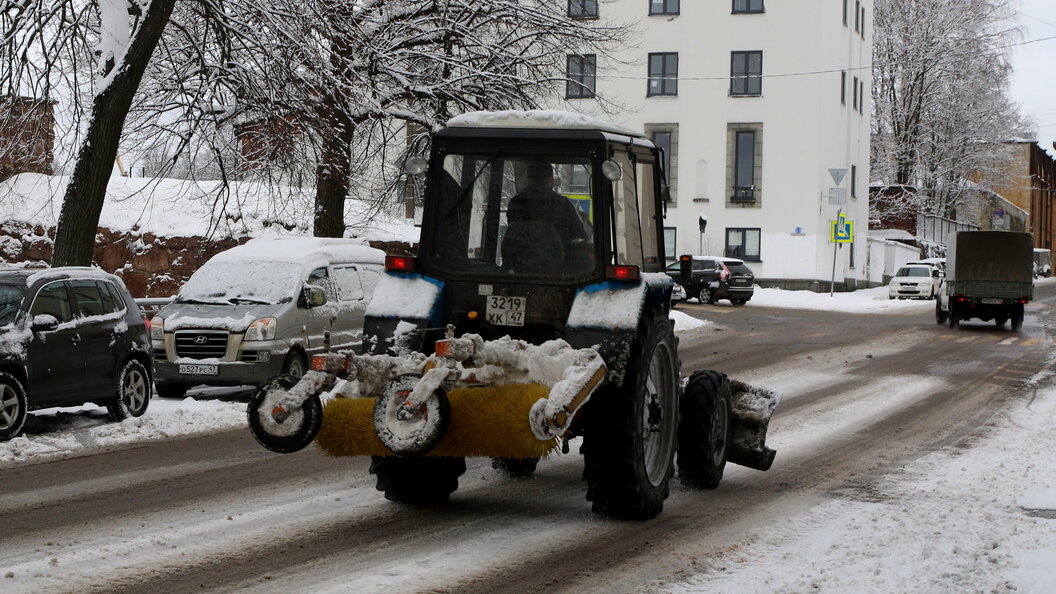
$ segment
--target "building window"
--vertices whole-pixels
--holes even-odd
[[[650,0],[650,15],[678,15],[680,12],[680,0]]]
[[[678,187],[678,124],[646,124],[643,129],[656,146],[661,149],[662,158],[661,165],[663,169],[666,185],[670,192],[670,199],[673,203],[676,199]]]
[[[846,71],[841,71],[841,87],[840,91],[841,99],[841,104],[846,105],[846,93],[847,79],[847,75]]]
[[[853,77],[852,87],[853,95],[853,101],[852,105],[855,110],[858,110],[859,96],[859,81],[858,77]]]
[[[567,55],[567,62],[566,98],[570,99],[577,98],[590,98],[595,96],[596,74],[596,55]]]
[[[740,201],[754,201],[755,139],[755,131],[737,131],[735,139],[734,199]]]
[[[647,92],[648,96],[667,95],[678,95],[678,53],[650,53],[648,57],[648,87]]]
[[[737,96],[761,96],[762,51],[733,51],[731,55],[731,75],[730,94]]]
[[[760,254],[760,246],[761,228],[726,228],[726,237],[725,256],[728,257],[757,262],[761,261]]]
[[[854,28],[855,32],[860,32],[860,24],[861,8],[860,1],[856,0],[855,5],[855,19]]]
[[[856,165],[851,165],[850,178],[850,192],[852,197],[855,198],[857,197],[857,183],[856,185],[857,178],[857,174]]]
[[[861,22],[859,30],[862,39],[864,40],[865,36],[865,23],[866,13],[864,5],[862,5],[861,10]]]
[[[568,16],[574,18],[595,18],[599,17],[597,0],[568,0]]]
[[[848,25],[848,0],[843,0],[843,25],[846,26]]]
[[[676,256],[677,241],[677,229],[674,227],[664,227],[663,229],[665,250],[665,260],[675,260]]]
[[[858,108],[860,113],[864,115],[864,104],[866,100],[866,97],[864,93],[864,79],[859,82],[859,104]]]
[[[751,13],[761,13],[765,12],[764,9],[763,0],[733,0],[733,7],[732,11],[734,14]]]

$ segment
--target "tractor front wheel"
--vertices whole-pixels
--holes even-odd
[[[465,459],[452,457],[401,457],[373,456],[369,471],[377,477],[377,490],[382,491],[388,500],[403,503],[423,505],[440,504],[446,502],[458,486],[458,479],[466,470]]]
[[[669,319],[662,312],[646,307],[631,353],[622,387],[606,386],[590,400],[586,418],[587,425],[584,446],[588,495],[595,513],[619,519],[642,520],[652,518],[660,512],[669,493],[669,482],[673,472],[679,410],[679,395],[677,342]]]
[[[724,374],[708,370],[702,370],[693,373],[687,383],[681,399],[681,410],[682,416],[679,427],[679,441],[677,458],[679,479],[684,486],[696,489],[715,489],[720,483],[726,463],[732,433],[731,410],[731,391],[728,379]]]

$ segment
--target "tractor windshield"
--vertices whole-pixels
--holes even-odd
[[[594,272],[596,258],[594,237],[595,193],[592,161],[586,157],[544,157],[514,156],[498,152],[491,154],[447,154],[443,161],[443,171],[432,181],[440,186],[432,194],[436,204],[429,258],[434,267],[456,275],[519,275],[549,279],[575,279]]]

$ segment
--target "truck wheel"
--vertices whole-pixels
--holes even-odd
[[[301,378],[288,375],[280,375],[267,380],[255,393],[247,406],[247,420],[252,433],[257,442],[268,450],[279,453],[290,453],[298,451],[307,446],[318,434],[322,421],[322,406],[318,396],[313,395],[303,402],[300,410],[290,413],[281,423],[276,420],[273,413],[277,398],[298,384]]]
[[[452,457],[393,457],[373,456],[369,471],[377,477],[377,490],[383,492],[386,499],[396,502],[425,505],[445,503],[458,486],[458,479],[466,470],[465,459]]]
[[[28,400],[21,383],[15,376],[5,372],[0,372],[0,441],[9,440],[21,434],[28,412]]]
[[[1017,304],[1014,308],[1010,316],[1011,322],[1011,329],[1014,331],[1019,331],[1022,327],[1024,316],[1024,308],[1022,304]]]
[[[670,321],[652,308],[647,306],[631,351],[623,386],[605,386],[587,403],[591,410],[585,410],[586,431],[584,444],[585,472],[588,482],[587,498],[593,502],[592,508],[595,513],[619,519],[642,520],[652,518],[660,512],[669,493],[669,482],[673,472],[677,432],[679,395],[677,342]]]
[[[503,474],[510,478],[517,479],[522,479],[529,478],[536,470],[539,458],[526,458],[522,459],[510,458],[492,458],[492,468],[498,470]]]
[[[948,314],[948,322],[949,328],[954,329],[960,328],[959,327],[960,318],[958,308],[953,304],[950,305],[950,310]]]
[[[995,317],[994,321],[997,328],[1003,328],[1008,320],[1008,316],[1000,315]]]
[[[946,323],[949,314],[942,309],[939,300],[936,300],[935,309],[935,319],[937,324],[941,325]]]
[[[681,419],[679,425],[677,463],[680,482],[687,487],[697,489],[714,489],[719,485],[726,464],[732,429],[731,416],[731,390],[726,376],[715,371],[703,370],[694,372],[687,383],[680,401]]]

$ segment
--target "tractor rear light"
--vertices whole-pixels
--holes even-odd
[[[348,356],[336,353],[324,353],[311,356],[310,369],[313,371],[321,371],[326,373],[337,374],[343,376],[348,374],[351,360]]]
[[[410,272],[414,270],[414,258],[407,256],[386,256],[385,261],[385,269],[391,271],[401,271]]]
[[[606,268],[605,278],[610,280],[631,281],[636,281],[640,280],[640,271],[638,266],[634,265],[608,265]]]
[[[319,355],[313,355],[311,359],[310,369],[314,371],[326,371],[327,367],[328,357],[324,354]]]
[[[468,311],[466,316],[468,320],[472,321],[476,321],[479,317],[479,312],[474,310]]]

